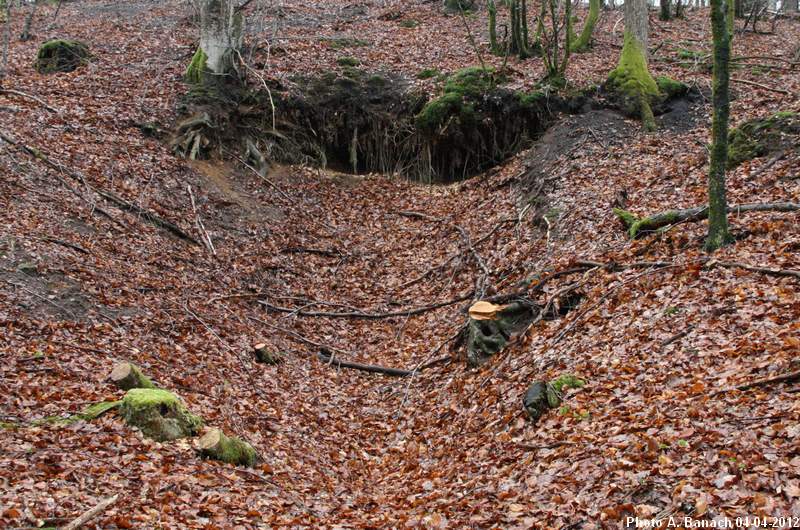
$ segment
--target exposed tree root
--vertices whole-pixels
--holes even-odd
[[[622,222],[627,230],[630,238],[634,239],[644,232],[649,232],[682,222],[695,222],[708,218],[708,206],[700,206],[691,208],[676,210],[671,210],[640,218],[625,210],[614,208],[614,213]],[[740,214],[746,212],[755,212],[772,211],[785,212],[800,211],[800,204],[784,202],[778,203],[755,203],[728,207],[728,212],[732,214]]]

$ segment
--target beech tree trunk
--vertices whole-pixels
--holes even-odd
[[[708,234],[704,247],[707,251],[712,252],[733,241],[728,225],[725,177],[728,149],[728,126],[730,106],[729,97],[729,66],[731,47],[732,0],[711,0],[711,18],[713,41],[713,66],[712,99],[713,108],[712,123],[712,144],[708,180],[709,219]]]
[[[186,76],[189,81],[194,83],[207,82],[222,82],[234,75],[236,71],[235,67],[237,56],[243,42],[243,15],[237,10],[233,0],[196,0],[200,17],[200,45],[187,70]]]
[[[629,32],[637,44],[644,52],[647,59],[648,35],[648,24],[649,20],[648,15],[648,5],[647,0],[626,0],[624,4],[624,21],[626,34]]]

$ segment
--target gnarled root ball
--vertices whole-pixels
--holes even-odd
[[[165,390],[136,388],[128,391],[123,399],[120,409],[120,414],[129,425],[140,429],[145,436],[160,441],[172,440],[195,435],[199,430],[203,423],[201,418],[191,413],[176,395]]]

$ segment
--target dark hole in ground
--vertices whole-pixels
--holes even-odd
[[[487,171],[528,147],[546,131],[562,113],[582,113],[594,107],[604,107],[603,103],[580,92],[567,96],[548,96],[538,92],[522,93],[507,89],[493,72],[474,68],[461,70],[448,78],[438,96],[432,98],[412,88],[404,78],[395,75],[370,73],[348,65],[340,73],[331,72],[311,77],[294,78],[289,86],[273,86],[270,93],[226,89],[216,94],[207,87],[192,92],[186,99],[183,111],[197,116],[211,114],[212,130],[220,143],[252,144],[259,153],[252,162],[262,160],[327,167],[343,173],[359,174],[370,173],[398,174],[410,179],[430,183],[447,183],[462,180]],[[677,109],[676,115],[686,114]]]

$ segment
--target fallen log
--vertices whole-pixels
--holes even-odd
[[[617,208],[613,209],[614,214],[620,219],[627,230],[630,238],[634,239],[644,232],[649,232],[682,222],[694,222],[706,219],[708,215],[708,206],[705,205],[686,209],[671,210],[640,218],[628,211]],[[787,212],[800,211],[800,204],[784,202],[776,203],[757,203],[729,206],[727,211],[731,214],[739,214],[747,212],[761,212],[768,211]]]

